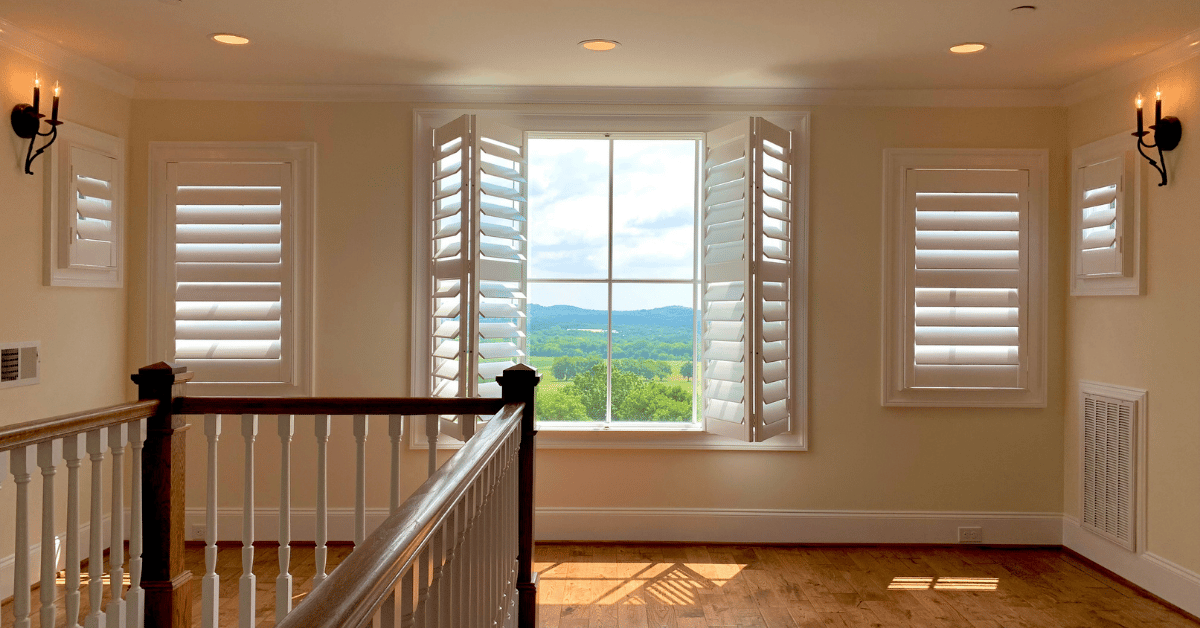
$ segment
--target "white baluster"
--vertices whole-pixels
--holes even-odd
[[[106,623],[114,628],[122,628],[126,626],[126,604],[122,596],[124,580],[124,490],[123,457],[127,433],[126,424],[108,427],[108,443],[112,458],[112,480],[110,489],[111,497],[109,558],[110,597],[106,610]]]
[[[314,420],[314,429],[317,445],[317,484],[316,505],[317,511],[315,547],[315,572],[313,580],[314,588],[326,578],[327,550],[327,521],[328,517],[327,498],[327,448],[330,431],[330,417],[326,415],[315,415]]]
[[[442,614],[441,586],[446,532],[449,521],[447,517],[433,532],[430,547],[431,572],[428,599],[426,606],[426,625],[430,627],[437,627],[441,625],[440,618]]]
[[[278,418],[278,433],[280,438],[281,450],[279,532],[279,575],[276,581],[276,622],[281,622],[292,609],[292,601],[293,579],[290,573],[290,522],[291,510],[290,455],[291,443],[294,433],[294,416],[281,414]]]
[[[105,628],[105,617],[103,613],[103,550],[102,529],[103,521],[102,498],[102,464],[107,443],[107,430],[97,429],[87,434],[87,450],[91,463],[90,527],[89,568],[89,591],[90,609],[85,624],[86,628]]]
[[[438,415],[427,415],[426,420],[426,435],[428,443],[428,475],[432,476],[438,467],[437,462],[437,448],[440,425],[440,420]]]
[[[66,587],[65,599],[66,625],[72,628],[78,628],[81,602],[80,587],[80,541],[79,537],[80,515],[80,501],[79,472],[82,458],[86,453],[85,437],[81,434],[65,437],[63,444],[63,455],[66,461],[68,477],[67,490],[67,516],[65,549]]]
[[[143,419],[129,424],[129,438],[131,446],[131,526],[129,543],[130,547],[130,588],[126,597],[129,627],[138,628],[144,627],[144,591],[141,586],[143,542],[142,483],[142,452],[147,434],[147,421]]]
[[[429,625],[427,619],[429,612],[429,584],[431,576],[430,551],[426,546],[419,554],[413,569],[416,575],[417,600],[415,614],[415,624],[417,628],[425,628]]]
[[[365,539],[366,533],[365,511],[366,497],[366,439],[368,432],[368,417],[364,415],[353,415],[353,431],[356,441],[356,482],[355,505],[355,547],[361,545]]]
[[[391,476],[390,513],[396,512],[402,503],[401,494],[401,445],[403,434],[404,417],[399,415],[390,415],[389,420],[389,434],[391,445]]]
[[[258,429],[258,415],[242,415],[242,433],[245,445],[244,462],[244,483],[242,573],[239,583],[239,628],[256,628],[256,578],[253,572],[254,537],[254,444]]]
[[[218,549],[216,544],[218,536],[217,522],[218,460],[218,446],[222,429],[222,416],[210,414],[205,416],[204,431],[207,441],[207,480],[205,546],[205,574],[202,581],[202,628],[218,628],[220,598],[219,589],[219,576],[216,571]]]
[[[54,518],[55,504],[54,491],[54,479],[58,464],[62,458],[62,441],[55,440],[37,444],[37,464],[41,471],[43,488],[40,564],[40,583],[39,591],[41,604],[40,615],[41,626],[49,628],[55,626],[56,608],[55,602],[56,594],[57,551]]]
[[[414,590],[414,575],[411,565],[402,575],[400,587],[397,592],[400,599],[400,624],[402,628],[413,628],[414,624],[415,597]]]
[[[29,555],[28,488],[35,465],[35,453],[31,447],[22,447],[11,451],[10,468],[16,487],[16,515],[14,555],[14,591],[13,599],[14,627],[19,628],[29,628],[31,624],[30,616],[31,604],[29,565]]]

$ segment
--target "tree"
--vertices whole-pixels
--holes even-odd
[[[573,385],[568,385],[559,389],[547,389],[538,393],[536,407],[537,420],[548,421],[584,421],[588,419],[586,411]]]
[[[694,363],[690,360],[688,360],[681,363],[679,371],[680,375],[690,380],[693,376]]]
[[[621,405],[614,407],[614,415],[633,420],[658,421],[689,421],[692,417],[692,404],[686,390],[653,382],[648,382],[628,394]]]
[[[603,421],[606,415],[608,394],[607,381],[607,368],[603,362],[593,366],[587,371],[576,376],[573,381],[574,386],[590,420]],[[614,367],[612,375],[612,403],[614,408],[619,408],[630,393],[645,384],[645,380],[635,374],[626,372]]]

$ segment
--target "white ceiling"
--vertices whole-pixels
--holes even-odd
[[[192,81],[234,83],[374,85],[502,85],[827,88],[840,89],[1059,88],[1157,48],[1200,27],[1200,3],[1196,0],[735,0],[315,0],[53,0],[0,0],[0,17],[25,30],[140,81]],[[613,38],[624,44],[612,53],[588,53],[575,44],[589,38]],[[252,38],[251,46],[222,46],[207,39],[214,32],[233,32]],[[986,41],[992,48],[976,55],[951,55],[946,48],[964,41]],[[1026,3],[1038,5],[1036,12],[1012,13],[1010,8]]]

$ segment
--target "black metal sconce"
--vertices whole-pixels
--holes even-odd
[[[11,124],[17,136],[30,140],[25,165],[25,173],[30,175],[34,174],[31,169],[32,162],[57,140],[57,127],[64,123],[58,120],[60,89],[59,83],[55,82],[51,118],[48,122],[50,130],[44,133],[40,131],[42,120],[46,116],[40,113],[40,79],[35,73],[33,104],[19,104],[14,107],[11,114]],[[51,138],[34,153],[34,146],[38,136]]]
[[[1161,179],[1159,186],[1166,186],[1168,182],[1163,151],[1171,151],[1177,147],[1181,139],[1182,127],[1181,123],[1177,117],[1172,116],[1162,117],[1161,112],[1161,91],[1156,89],[1155,118],[1155,123],[1148,128],[1153,129],[1154,144],[1146,144],[1143,138],[1151,133],[1144,130],[1143,124],[1142,98],[1140,92],[1137,96],[1136,105],[1137,131],[1133,134],[1137,139],[1139,153],[1159,172]],[[1153,159],[1143,151],[1143,148],[1157,148],[1159,156],[1159,162]]]

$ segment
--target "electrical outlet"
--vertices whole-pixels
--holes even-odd
[[[205,524],[194,524],[190,526],[190,540],[204,540],[206,531]]]
[[[977,544],[982,543],[982,527],[958,527],[958,542],[966,544]]]

